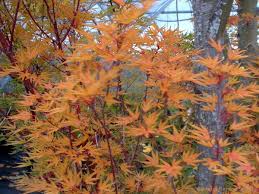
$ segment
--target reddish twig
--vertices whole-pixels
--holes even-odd
[[[130,163],[131,164],[133,163],[136,157],[138,149],[140,143],[141,137],[138,137],[137,142],[137,144],[133,153]],[[148,86],[146,86],[144,94],[143,101],[146,101],[147,100],[148,90]],[[143,117],[144,116],[140,115],[141,116],[140,120],[141,119],[143,124],[146,126],[146,124],[144,120],[143,121]],[[149,74],[147,74],[147,80],[146,78],[147,82],[149,78]]]
[[[55,9],[55,5],[54,0],[52,0],[52,4],[53,16],[53,22],[55,34],[56,34],[57,42],[59,49],[62,50],[62,44],[60,38],[60,34],[58,28],[57,22]],[[43,1],[46,2],[46,0]],[[48,10],[48,7],[47,8]],[[49,14],[49,11],[48,12]],[[49,16],[50,18],[50,15]]]
[[[64,41],[68,35],[72,28],[73,26],[74,28],[74,23],[77,16],[80,4],[80,0],[78,0],[76,10],[74,12],[74,16],[71,22],[70,26],[67,30],[64,36],[61,40],[61,42],[65,42]]]
[[[11,15],[10,11],[7,6],[5,0],[3,0],[3,4],[5,9],[6,9],[6,11],[12,20],[14,20],[13,16]]]
[[[9,41],[3,32],[0,30],[0,43],[2,47],[3,52],[4,52],[9,59],[13,58],[11,55],[11,53],[9,49],[10,47]]]
[[[172,185],[174,193],[175,194],[177,194],[176,185],[175,187],[174,178],[173,176],[171,180],[172,180]]]
[[[73,149],[73,145],[72,136],[72,130],[70,126],[68,128],[69,138],[70,148]]]
[[[113,157],[110,143],[109,138],[109,131],[106,125],[105,120],[104,118],[103,122],[99,117],[94,107],[92,105],[91,108],[93,111],[96,118],[100,123],[104,129],[105,133],[105,138],[107,143],[109,154],[112,170],[113,179],[115,188],[115,193],[118,194],[118,190],[117,185],[115,169],[115,162]]]
[[[138,137],[136,146],[133,153],[130,161],[129,164],[132,165],[136,157],[137,153],[137,152],[139,148],[141,137]]]
[[[55,43],[55,39],[54,41],[43,29],[38,23],[35,19],[27,6],[23,0],[22,2],[26,10],[29,15],[29,16],[32,20],[33,22],[44,35]]]
[[[52,4],[53,18],[52,18],[50,10],[50,8],[47,1],[45,0],[43,0],[46,6],[47,10],[47,14],[49,18],[50,22],[53,26],[54,28],[54,32],[56,37],[56,41],[57,45],[60,50],[63,50],[62,45],[60,39],[60,37],[57,24],[55,11],[55,5],[53,0],[52,0]]]
[[[15,12],[15,17],[14,15],[13,23],[11,31],[10,46],[10,48],[8,49],[12,50],[13,48],[14,35],[15,27],[17,22],[17,18],[20,6],[20,1],[22,0],[18,0]]]

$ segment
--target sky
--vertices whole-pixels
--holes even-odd
[[[177,14],[173,13],[169,14],[159,14],[156,18],[156,23],[161,27],[165,27],[174,29],[178,27],[178,26],[177,22],[171,22],[177,20]],[[178,15],[178,19],[181,20],[187,20],[185,21],[180,21],[179,24],[179,29],[182,31],[188,32],[192,32],[193,30],[193,24],[191,20],[192,16],[192,14],[190,13],[179,13]],[[186,0],[178,0],[178,10],[181,11],[192,11],[190,1]],[[172,0],[168,2],[171,2],[165,9],[164,11],[176,11],[177,6],[176,5],[176,0]],[[166,0],[157,0],[154,6],[150,11],[153,12],[163,5],[164,2],[166,2]]]

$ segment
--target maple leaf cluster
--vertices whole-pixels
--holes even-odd
[[[34,41],[34,46],[18,50],[15,55],[15,61],[1,71],[1,76],[12,75],[26,84],[30,83],[33,89],[28,90],[24,96],[17,100],[17,111],[8,117],[9,122],[5,126],[12,145],[22,145],[26,153],[19,167],[31,166],[31,171],[16,180],[16,186],[26,193],[38,192],[71,194],[102,193],[201,193],[203,189],[211,193],[216,192],[217,188],[196,188],[196,176],[198,165],[204,165],[217,176],[226,176],[228,180],[226,190],[235,193],[256,193],[258,186],[257,172],[258,162],[258,132],[255,128],[258,111],[258,100],[259,86],[253,79],[258,77],[258,69],[252,65],[244,67],[239,64],[239,60],[246,58],[242,51],[227,48],[212,40],[210,43],[217,53],[215,56],[208,56],[193,60],[199,55],[199,51],[190,51],[183,46],[184,42],[181,33],[175,30],[168,30],[152,24],[142,31],[143,14],[152,6],[152,1],[143,1],[142,6],[119,0],[115,0],[117,5],[108,21],[103,22],[101,14],[93,15],[91,7],[87,13],[77,13],[86,20],[94,20],[91,24],[84,24],[65,2],[58,6],[70,10],[66,13],[56,13],[64,27],[66,18],[72,18],[72,26],[78,28],[70,35],[65,34],[64,38],[73,46],[62,46],[63,42],[56,38],[61,34],[54,28],[50,35],[57,36],[52,41],[56,49],[52,48],[47,40],[49,35],[44,32],[46,40]],[[205,126],[200,125],[193,120],[193,114],[196,104],[203,104],[202,109],[217,115],[215,129],[210,130]],[[200,145],[209,148],[213,157],[203,157],[197,148]],[[206,67],[205,71],[196,74],[193,70],[196,63]],[[213,89],[202,93],[195,92],[194,85]],[[32,66],[36,62],[43,64],[40,72],[33,71]],[[243,79],[250,79],[249,84],[244,84]],[[224,134],[220,133],[220,127],[224,127]],[[59,25],[53,21],[54,26]]]

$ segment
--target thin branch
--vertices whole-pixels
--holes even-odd
[[[129,83],[127,83],[127,85],[125,89],[125,93],[127,93],[129,88],[131,87],[138,78],[137,76],[133,79],[134,80]]]
[[[50,8],[46,0],[43,0],[45,4],[47,9],[47,13],[50,20],[54,27],[54,22],[51,16],[50,12]]]
[[[56,42],[59,49],[62,50],[62,45],[60,39],[58,28],[55,16],[55,5],[53,0],[52,1],[52,6],[53,14],[54,18],[52,18],[49,5],[48,4],[46,0],[43,0],[45,4],[47,9],[47,13],[51,23],[52,24],[54,28],[54,32],[56,37]]]
[[[70,126],[68,128],[68,134],[69,138],[70,148],[73,149],[73,145],[72,134],[72,130]]]
[[[92,21],[95,25],[96,27],[98,25],[96,21],[93,19],[92,20]],[[97,31],[99,35],[102,35],[101,31],[97,28]]]
[[[20,4],[21,0],[18,0],[15,12],[15,14],[14,18],[11,32],[10,44],[10,48],[12,51],[13,47],[14,33],[16,24],[17,22],[17,18],[20,6]]]
[[[148,90],[148,86],[146,86],[143,99],[145,102],[147,100]],[[151,75],[147,74],[146,82],[147,81],[149,81],[149,76]]]
[[[15,60],[13,55],[9,48],[10,48],[10,44],[8,38],[9,37],[6,37],[4,33],[0,30],[0,43],[2,47],[2,49],[5,54],[9,59],[11,62],[11,63],[15,63]]]
[[[105,138],[107,143],[109,154],[112,170],[113,179],[115,188],[115,193],[118,194],[117,182],[116,181],[115,166],[115,162],[113,157],[110,143],[109,139],[108,135],[109,137],[109,130],[107,128],[105,121],[105,119],[102,121],[99,117],[94,107],[92,105],[91,108],[93,111],[96,118],[100,123],[104,129],[105,133]]]
[[[0,16],[0,24],[2,25],[2,29],[4,29],[5,23],[2,17],[1,18],[1,13]],[[6,39],[9,45],[10,41],[8,35],[6,35],[2,30],[2,33],[6,36],[3,36],[7,38]],[[7,26],[8,30],[10,33],[11,35],[11,30],[8,24]],[[1,29],[0,28],[0,30],[1,30]]]
[[[52,4],[53,17],[53,19],[54,17],[53,22],[56,23],[56,19],[55,6],[54,0],[51,0]]]
[[[58,43],[59,48],[62,50],[62,44],[60,38],[60,34],[58,28],[57,22],[55,9],[55,5],[54,0],[52,0],[52,4],[53,16],[53,23],[56,36]]]
[[[139,148],[141,137],[138,137],[136,146],[133,153],[130,161],[129,164],[132,165],[136,157],[137,153],[137,152]]]
[[[74,23],[78,13],[80,2],[80,0],[78,0],[76,9],[74,13],[74,16],[71,22],[70,26],[67,30],[64,36],[61,41],[61,42],[65,42],[64,41],[70,32],[72,28],[74,25]]]
[[[37,22],[33,16],[32,15],[32,14],[27,6],[23,0],[22,2],[26,10],[33,22],[38,28],[46,37],[50,39],[54,42],[56,41],[52,39],[43,29]]]
[[[6,4],[5,0],[3,0],[3,4],[5,9],[6,9],[6,11],[11,18],[13,21],[14,19],[9,10]]]
[[[10,106],[6,114],[0,123],[0,127],[3,123],[7,118],[7,117],[9,114],[12,108],[11,106]]]
[[[61,69],[55,65],[52,65],[52,67],[53,67],[61,72],[67,74],[65,75],[69,75],[69,73],[68,72]]]
[[[175,194],[177,194],[176,185],[175,187],[174,178],[173,176],[171,180],[172,180],[172,185],[174,193]]]
[[[137,144],[133,153],[130,163],[132,165],[136,157],[140,142],[141,138],[142,137],[138,137],[137,142]],[[147,99],[148,91],[148,86],[146,86],[143,99],[144,103]],[[143,115],[139,115],[141,116],[140,120],[141,119],[144,126],[146,126],[146,124],[144,120],[143,119]],[[149,76],[151,75],[147,74],[147,79],[146,77],[147,82],[149,80]]]

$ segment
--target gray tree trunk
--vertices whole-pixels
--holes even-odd
[[[204,49],[203,56],[210,55],[215,55],[215,51],[210,47],[208,41],[211,39],[218,40],[224,43],[224,34],[228,17],[229,17],[233,1],[234,0],[192,0],[192,5],[194,16],[195,47],[199,49]],[[215,92],[218,97],[218,106],[214,112],[209,112],[202,110],[202,105],[198,105],[196,109],[196,119],[197,123],[207,127],[211,133],[219,137],[224,137],[224,133],[225,125],[221,120],[221,115],[224,110],[221,97],[220,99],[222,90],[224,83],[216,86],[207,87],[203,87],[197,86],[196,89],[197,93],[201,93],[205,92],[210,93]],[[207,188],[212,194],[217,188],[218,192],[216,193],[223,193],[225,180],[224,176],[215,176],[209,169],[202,165],[199,166],[197,175],[198,185],[199,188]],[[198,149],[203,153],[202,157],[206,158],[210,158],[217,159],[212,149],[207,148],[202,146]],[[198,65],[196,71],[201,71],[205,70],[205,67]]]
[[[257,40],[259,39],[257,38],[258,32],[258,26],[256,18],[256,16],[259,16],[259,10],[256,6],[257,4],[257,0],[241,0],[240,3],[238,12],[239,16],[241,19],[238,26],[238,36],[239,40],[238,45],[240,50],[245,50],[247,55],[250,56],[246,59],[242,60],[242,64],[245,66],[252,63],[252,61],[259,57],[259,48]],[[255,17],[251,20],[252,21],[247,22],[242,19],[243,14],[248,14]],[[250,79],[244,79],[242,83],[247,84],[252,80]],[[259,120],[257,120],[256,129],[259,130]],[[257,66],[258,68],[258,63]]]
[[[239,15],[241,19],[239,23],[238,29],[239,47],[242,50],[246,50],[247,54],[249,55],[251,59],[255,58],[259,53],[257,39],[257,34],[258,34],[256,17],[257,13],[256,10],[257,0],[240,0],[239,13]],[[248,14],[252,16],[254,17],[251,21],[247,22],[242,19],[242,14]]]

